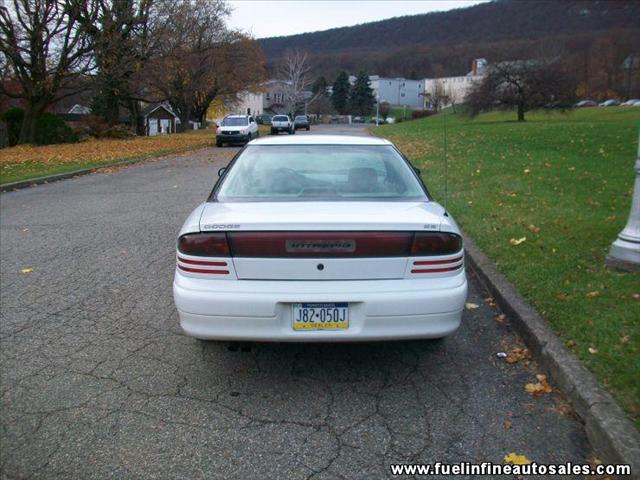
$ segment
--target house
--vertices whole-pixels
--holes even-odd
[[[91,109],[88,107],[84,105],[78,104],[74,104],[74,106],[70,109],[69,109],[67,113],[70,114],[87,115],[91,114]]]
[[[143,110],[142,115],[144,127],[144,130],[148,136],[154,136],[163,134],[176,133],[176,125],[179,121],[178,117],[167,103],[156,103],[148,106]]]
[[[372,74],[369,78],[374,97],[378,98],[380,103],[386,102],[393,106],[405,106],[411,108],[423,108],[424,100],[423,102],[424,82],[421,80],[412,80],[399,77],[391,78],[380,77]]]
[[[463,76],[446,77],[436,78],[427,78],[423,80],[424,84],[423,90],[425,106],[429,103],[428,96],[446,96],[447,100],[446,105],[463,103],[465,97],[473,87],[483,79],[486,74],[488,63],[486,59],[483,58],[473,59],[470,72]]]

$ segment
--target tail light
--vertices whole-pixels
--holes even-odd
[[[194,233],[180,236],[178,240],[178,251],[186,255],[209,257],[229,257],[230,253],[229,246],[227,242],[227,238],[225,233]]]
[[[411,256],[449,255],[459,252],[462,248],[462,240],[460,236],[455,234],[442,232],[416,232],[414,238],[411,250]]]
[[[185,234],[178,238],[178,251],[186,255],[208,257],[296,258],[320,258],[397,257],[418,257],[456,254],[462,250],[462,240],[459,235],[442,232],[351,232],[347,231],[319,232],[306,231],[294,232],[234,232],[230,233],[218,232]]]

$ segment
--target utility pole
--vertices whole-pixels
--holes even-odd
[[[379,92],[377,92],[376,95],[376,126],[379,126]]]
[[[618,234],[618,238],[613,242],[609,253],[605,262],[606,266],[613,269],[629,271],[640,271],[640,133],[639,135],[638,150],[634,168],[635,174],[635,180],[631,208],[628,220],[624,229]]]

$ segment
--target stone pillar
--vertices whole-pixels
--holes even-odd
[[[631,209],[628,221],[624,229],[618,234],[618,238],[612,244],[609,254],[606,259],[606,263],[607,267],[620,270],[633,271],[640,271],[640,134],[639,136],[638,153],[635,165],[635,181]]]

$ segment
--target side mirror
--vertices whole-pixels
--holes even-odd
[[[218,170],[218,176],[221,177],[224,175],[227,169],[227,167],[223,167]]]
[[[421,172],[419,168],[414,166],[413,168],[417,175],[420,176],[421,174]]]

